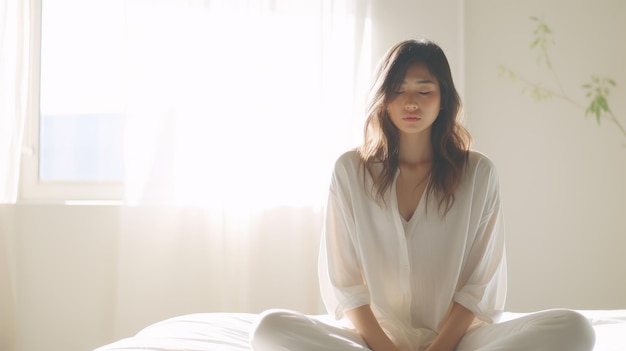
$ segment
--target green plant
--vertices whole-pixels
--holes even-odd
[[[540,82],[533,81],[517,73],[511,69],[503,65],[498,65],[498,75],[501,77],[506,77],[512,80],[520,81],[523,85],[522,93],[529,92],[532,98],[537,101],[546,100],[552,98],[557,98],[584,110],[585,116],[594,116],[598,124],[605,118],[612,122],[620,131],[623,136],[626,137],[626,130],[609,106],[608,96],[610,95],[611,89],[617,86],[616,82],[612,78],[592,76],[589,82],[582,84],[582,88],[586,91],[587,105],[582,104],[568,96],[563,87],[550,57],[550,51],[555,42],[552,36],[553,32],[546,22],[538,17],[533,16],[529,18],[536,23],[533,33],[533,40],[530,45],[530,49],[537,52],[537,66],[544,66],[549,71],[551,76],[556,84],[557,89],[550,88],[546,87]]]
[[[610,93],[610,88],[617,86],[614,80],[607,78],[600,78],[593,75],[591,82],[582,85],[583,88],[587,90],[586,97],[592,100],[591,101],[585,112],[586,115],[595,115],[599,125],[600,120],[603,115],[607,114],[611,117],[612,113],[609,107],[607,98]]]

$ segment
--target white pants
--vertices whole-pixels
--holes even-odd
[[[568,310],[549,310],[531,314],[512,320],[478,327],[469,331],[461,340],[457,347],[456,351],[586,351],[592,350],[595,340],[595,334],[590,324],[585,317],[576,312]],[[284,310],[271,310],[261,314],[251,333],[251,346],[254,351],[318,351],[322,350],[343,351],[369,350],[366,343],[355,330],[331,325],[323,322],[318,318]]]

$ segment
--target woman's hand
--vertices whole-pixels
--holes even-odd
[[[376,319],[369,305],[365,305],[346,312],[347,316],[370,348],[372,351],[400,351],[394,344],[384,331]]]
[[[450,351],[454,350],[461,339],[465,334],[475,317],[472,312],[461,305],[455,302],[450,313],[444,322],[438,335],[430,346],[425,351]]]

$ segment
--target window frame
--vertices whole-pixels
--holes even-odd
[[[24,127],[24,138],[21,156],[20,173],[20,181],[18,197],[18,202],[57,202],[80,201],[122,201],[124,192],[124,181],[45,181],[40,179],[40,123],[41,118],[40,107],[41,74],[42,0],[36,0],[33,4],[33,21],[30,28],[31,33],[29,52],[28,102]]]

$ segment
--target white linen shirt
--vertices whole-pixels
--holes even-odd
[[[489,323],[496,321],[503,311],[506,291],[506,266],[504,240],[504,227],[500,200],[498,179],[494,165],[487,157],[475,151],[470,152],[469,161],[455,195],[454,205],[443,219],[440,214],[436,197],[423,195],[411,219],[404,225],[398,210],[396,191],[396,176],[381,205],[365,189],[372,189],[372,178],[364,168],[356,151],[349,151],[338,158],[332,176],[320,251],[319,274],[322,297],[328,313],[341,320],[345,311],[369,304],[382,327],[400,349],[417,350],[432,342],[455,301],[474,313],[478,320]]]

